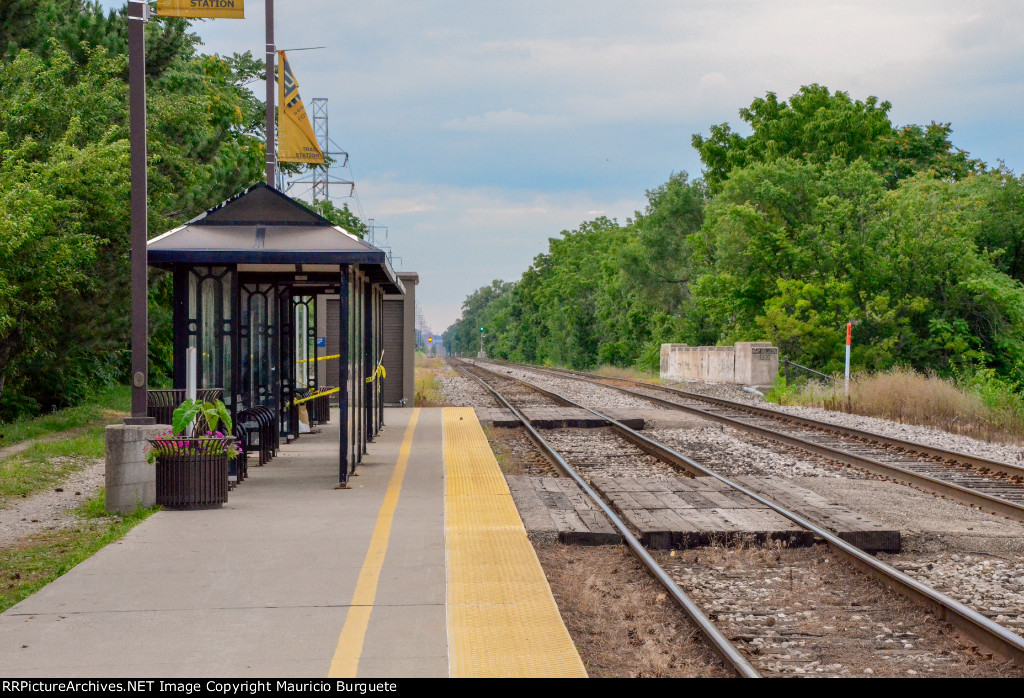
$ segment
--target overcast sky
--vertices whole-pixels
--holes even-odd
[[[329,97],[331,138],[351,154],[351,169],[336,173],[355,180],[359,211],[387,229],[398,268],[420,272],[418,296],[428,323],[439,333],[457,318],[465,295],[496,278],[516,280],[552,237],[600,214],[623,220],[644,206],[644,193],[681,169],[699,177],[701,164],[689,140],[715,123],[739,124],[738,109],[770,90],[786,99],[802,85],[818,82],[862,100],[872,94],[891,102],[895,123],[952,122],[954,144],[992,164],[1001,159],[1019,174],[1024,166],[1024,12],[1018,2],[920,1],[803,2],[543,0],[369,0],[359,3],[336,0],[276,0],[277,47],[327,46],[325,50],[289,54],[307,108],[313,97]],[[208,52],[264,51],[264,0],[246,0],[246,20],[215,20],[195,24]],[[331,195],[346,196],[348,188],[337,186]]]

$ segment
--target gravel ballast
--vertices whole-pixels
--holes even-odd
[[[102,459],[87,460],[80,469],[69,472],[66,478],[54,488],[25,498],[10,501],[5,508],[0,508],[0,548],[5,548],[19,541],[45,531],[65,529],[75,525],[79,520],[73,511],[103,488],[105,463]],[[60,465],[61,458],[54,458],[51,462],[55,465]]]
[[[744,391],[739,386],[694,382],[666,384],[681,390],[726,399],[793,415],[872,432],[888,437],[918,442],[927,445],[1009,463],[1024,461],[1024,449],[1018,446],[981,440],[949,432],[933,427],[901,423],[886,419],[804,406],[782,405],[767,402],[763,398]]]
[[[883,557],[889,563],[1019,633],[1024,631],[1024,526],[823,458],[695,417],[688,424],[647,430],[648,434],[727,477],[746,476],[783,478],[902,533],[904,553]],[[780,569],[804,583],[758,571],[748,556],[762,553],[705,552],[707,548],[688,551],[701,560],[686,575],[698,596],[705,590],[707,607],[726,624],[734,622],[733,633],[748,638],[752,651],[769,653],[771,661],[763,664],[765,672],[785,675],[944,676],[1001,675],[1011,670],[992,662],[980,667],[942,625],[933,625],[915,608],[901,608],[898,600],[884,601],[882,614],[859,601],[845,607],[807,602],[821,584],[845,604],[859,583],[825,579],[829,562],[794,551],[781,551]],[[677,473],[643,455],[639,458],[604,430],[564,430],[545,433],[586,476],[596,473],[625,477],[673,477]],[[928,428],[889,423],[890,432],[878,427],[881,420],[811,409],[854,427],[905,438],[931,431],[941,448],[968,451],[964,443],[989,448],[994,445]],[[617,406],[621,393],[570,379],[552,379],[545,374],[518,371],[521,377],[597,407]],[[714,395],[768,407],[760,398],[726,386],[712,386]],[[531,448],[525,438],[508,452],[510,462],[527,456]],[[835,633],[853,643],[837,656],[828,637]],[[758,605],[778,605],[771,625]],[[715,604],[710,592],[723,592],[724,604]],[[656,418],[657,407],[642,406]],[[880,598],[875,584],[875,592],[867,592],[870,599]],[[744,636],[743,625],[756,628]],[[805,413],[811,408],[786,408]],[[523,471],[538,471],[533,463]]]

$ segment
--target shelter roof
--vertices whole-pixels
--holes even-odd
[[[274,188],[258,183],[188,222],[149,241],[147,247],[149,264],[167,269],[174,264],[307,264],[314,265],[337,264],[356,264],[364,266],[374,280],[386,282],[395,288],[390,292],[404,292],[401,282],[388,262],[385,252],[367,243]]]

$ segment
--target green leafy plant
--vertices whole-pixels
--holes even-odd
[[[225,433],[230,433],[233,427],[231,416],[222,400],[211,402],[190,399],[183,402],[173,413],[172,424],[174,434],[185,435],[188,429],[200,415],[205,418],[210,432],[216,432],[219,423],[223,421]]]
[[[232,424],[231,416],[223,402],[219,400],[212,402],[190,399],[182,403],[174,412],[172,418],[172,428],[150,440],[151,447],[148,452],[147,460],[151,462],[160,457],[183,456],[225,456],[230,460],[241,454],[241,449],[235,438],[231,436]],[[205,420],[207,427],[204,435],[187,436],[189,428],[199,422],[200,416]],[[217,429],[223,423],[223,432]]]

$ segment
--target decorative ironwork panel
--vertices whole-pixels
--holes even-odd
[[[316,338],[317,334],[316,317],[316,295],[293,295],[292,300],[294,308],[294,324],[296,375],[295,379],[297,388],[306,388],[315,389],[317,385]]]
[[[293,405],[296,370],[294,354],[295,333],[294,314],[292,306],[292,292],[290,287],[281,285],[278,289],[280,307],[279,314],[281,326],[279,348],[280,352],[279,363],[281,370],[281,386],[280,405],[278,411],[281,435],[298,435],[298,411]]]
[[[240,342],[240,378],[242,389],[242,408],[264,406],[276,411],[280,410],[281,378],[279,369],[280,347],[280,303],[277,285],[269,283],[246,283],[241,285]]]
[[[222,399],[229,407],[233,407],[233,394],[231,387],[235,357],[234,344],[235,325],[237,321],[234,300],[236,273],[233,266],[194,266],[187,269],[187,297],[183,327],[175,328],[184,334],[184,342],[176,342],[176,350],[195,347],[197,351],[197,388],[225,388]],[[184,387],[184,375],[175,380]],[[176,362],[177,366],[184,368],[184,361]]]

